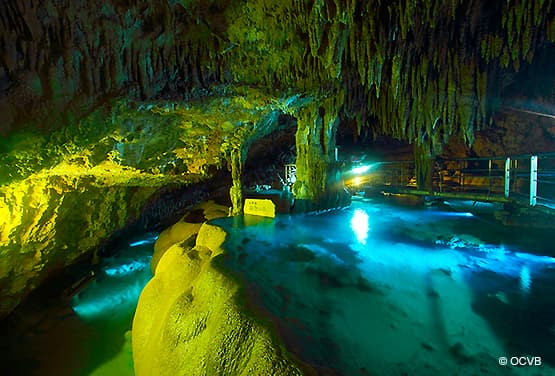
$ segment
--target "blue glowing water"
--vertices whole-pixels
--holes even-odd
[[[111,319],[116,315],[123,315],[127,316],[134,313],[140,293],[152,276],[150,269],[150,262],[153,250],[153,244],[158,236],[147,236],[140,239],[132,241],[127,248],[122,249],[113,257],[102,260],[96,278],[85,288],[71,299],[71,304],[74,311],[81,319],[88,321],[102,319]]]
[[[3,366],[0,374],[5,375],[77,376],[86,375],[115,375],[122,376],[133,375],[130,331],[133,317],[140,293],[151,277],[150,263],[157,234],[148,233],[128,240],[128,245],[121,248],[110,258],[104,258],[95,269],[95,277],[70,299],[61,296],[59,291],[48,301],[30,302],[31,306],[20,313],[21,318],[16,327],[12,328],[2,342],[7,348],[0,356]]]
[[[225,265],[235,271],[245,282],[249,298],[272,316],[289,349],[305,361],[324,369],[332,369],[343,375],[381,375],[524,374],[555,374],[555,258],[545,250],[553,250],[546,242],[551,237],[527,239],[529,233],[506,229],[470,215],[433,207],[416,210],[380,202],[356,202],[348,209],[316,215],[281,216],[273,220],[250,217],[216,220],[231,233],[225,245],[227,252]],[[542,368],[500,366],[497,359],[502,356],[541,356]]]

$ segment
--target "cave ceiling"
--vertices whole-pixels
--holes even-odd
[[[555,37],[554,4],[552,0],[515,0],[388,1],[322,0],[129,1],[115,0],[100,2],[47,0],[3,0],[0,11],[0,122],[3,136],[25,127],[48,131],[79,120],[107,101],[124,98],[142,101],[183,100],[214,92],[214,87],[255,87],[278,99],[296,94],[323,98],[333,96],[342,98],[327,102],[336,107],[324,110],[335,114],[356,133],[384,134],[422,146],[435,154],[454,135],[467,144],[473,143],[476,131],[491,125],[494,112],[506,102],[517,106],[530,98],[537,110],[552,110],[555,90],[554,47]]]

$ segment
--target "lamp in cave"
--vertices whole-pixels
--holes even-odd
[[[359,187],[368,182],[370,177],[369,173],[378,163],[372,163],[374,164],[359,165],[361,166],[354,167],[347,171],[345,175],[346,179],[346,185],[349,186]]]

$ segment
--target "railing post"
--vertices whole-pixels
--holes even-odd
[[[531,156],[530,175],[530,206],[536,206],[537,202],[537,181],[538,157],[536,156]]]
[[[488,161],[488,195],[490,195],[492,190],[492,185],[491,181],[492,177],[491,175],[492,169],[492,161],[490,158]]]
[[[510,192],[510,167],[511,161],[510,157],[507,157],[505,162],[504,179],[504,196],[505,198],[509,198]]]

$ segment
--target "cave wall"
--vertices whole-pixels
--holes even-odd
[[[116,229],[123,228],[127,223],[138,220],[143,205],[156,189],[149,187],[129,187],[125,185],[108,186],[95,184],[90,177],[51,173],[32,177],[0,190],[0,214],[4,220],[0,228],[0,318],[20,303],[22,298],[55,272],[58,272],[95,248]]]
[[[511,98],[522,96],[543,103],[554,103],[555,74],[552,66],[555,37],[554,0],[436,1],[387,1],[323,0],[129,1],[111,0],[99,4],[80,0],[4,0],[0,6],[0,134],[0,176],[4,209],[11,214],[2,224],[3,253],[24,254],[27,259],[35,251],[25,243],[37,223],[52,223],[28,205],[39,203],[18,198],[24,192],[65,191],[40,174],[60,175],[63,182],[75,175],[94,192],[112,189],[113,183],[98,183],[105,178],[101,165],[121,178],[121,185],[145,187],[145,193],[169,184],[190,184],[210,178],[216,170],[228,167],[234,176],[231,191],[235,214],[241,211],[243,167],[250,145],[275,130],[275,117],[283,113],[296,119],[297,193],[303,200],[317,200],[333,181],[330,166],[337,126],[353,126],[355,134],[387,135],[415,145],[423,182],[427,160],[442,152],[448,140],[459,140],[465,148],[472,147],[477,132],[492,135],[504,128],[507,135],[524,133],[528,129],[496,111]],[[64,197],[39,193],[48,213],[56,211]],[[105,229],[122,225],[118,216]],[[103,197],[90,207],[103,206]],[[3,267],[3,278],[13,270]],[[56,167],[64,166],[64,172],[55,174]],[[126,192],[112,193],[127,198]]]

